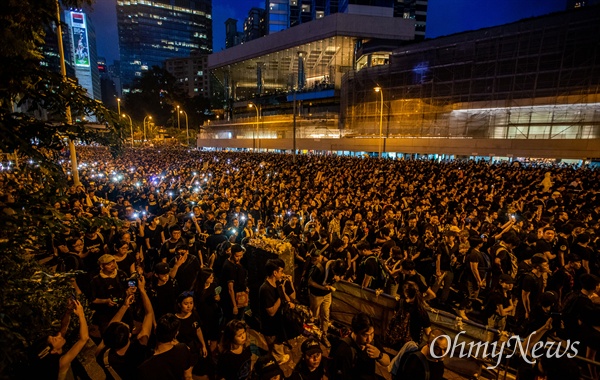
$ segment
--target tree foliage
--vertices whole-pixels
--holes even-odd
[[[64,231],[66,227],[64,217],[53,208],[53,203],[62,197],[62,191],[67,183],[67,177],[58,163],[60,152],[66,148],[68,138],[90,143],[97,142],[110,145],[118,152],[122,130],[118,117],[99,102],[89,98],[85,90],[72,80],[63,80],[62,76],[40,65],[42,46],[47,33],[57,21],[57,0],[3,0],[0,7],[0,100],[0,152],[17,154],[25,160],[18,171],[1,176],[0,223],[0,321],[0,378],[14,378],[17,370],[28,363],[27,348],[35,339],[56,331],[72,289],[69,281],[74,274],[54,274],[37,260],[40,254],[52,254],[51,243],[52,237]],[[67,122],[66,107],[76,116],[95,116],[104,127],[99,129],[91,129],[82,122]],[[74,0],[62,0],[64,7],[79,7],[90,1]]]
[[[153,122],[160,126],[170,128],[177,128],[177,105],[187,113],[190,135],[195,136],[193,132],[205,121],[209,119],[210,101],[202,96],[189,97],[178,89],[175,77],[165,70],[154,65],[150,70],[146,71],[134,84],[130,93],[125,96],[123,107],[128,110],[132,119],[141,121],[148,115],[153,116]],[[180,113],[179,124],[180,128],[179,135],[185,136],[185,115]]]

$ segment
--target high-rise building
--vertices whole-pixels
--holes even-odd
[[[176,78],[176,85],[179,89],[190,97],[194,97],[198,96],[209,97],[210,91],[210,87],[209,74],[207,69],[208,63],[208,59],[206,54],[192,53],[191,57],[183,58],[174,58],[166,60],[164,66],[167,71]]]
[[[394,17],[399,17],[407,19],[413,19],[415,22],[415,40],[423,40],[425,37],[427,14],[428,0],[395,0],[394,9]]]
[[[141,77],[142,73],[154,66],[162,67],[165,59],[180,57],[188,57],[193,52],[208,54],[212,53],[212,0],[156,0],[152,1],[136,0],[117,0],[117,18],[120,48],[121,74],[123,85],[130,85],[135,78]]]
[[[244,32],[243,42],[247,42],[261,37],[266,34],[265,25],[265,19],[266,15],[265,10],[261,8],[254,7],[250,9],[244,23]]]
[[[396,17],[415,20],[415,39],[424,39],[426,26],[427,4],[428,0],[266,0],[265,4],[266,14],[266,34],[270,34],[298,25],[328,16],[337,13],[359,14],[371,16]]]
[[[238,45],[242,43],[244,34],[238,31],[237,26],[238,20],[230,18],[225,21],[226,33],[226,42],[225,47],[228,48]]]

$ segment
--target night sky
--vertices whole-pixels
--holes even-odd
[[[503,24],[525,18],[542,15],[565,9],[567,0],[429,0],[426,37],[431,38],[474,29]],[[98,55],[106,58],[109,65],[114,60],[119,59],[118,38],[116,27],[116,0],[96,0],[94,11],[91,16],[96,29]],[[225,48],[225,20],[231,17],[238,20],[238,30],[243,30],[243,22],[249,9],[254,6],[264,8],[265,0],[213,0],[213,50],[217,52]]]

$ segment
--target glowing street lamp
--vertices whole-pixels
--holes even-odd
[[[189,131],[188,120],[188,116],[186,112],[184,110],[180,110],[179,112],[184,114],[186,119],[186,128],[187,144],[189,147]]]
[[[129,120],[130,125],[131,141],[131,146],[133,149],[134,143],[134,138],[132,126],[132,121],[131,117],[124,113],[123,112],[122,117],[127,117]]]
[[[378,86],[374,88],[375,92],[377,92],[380,94],[381,102],[380,118],[379,127],[379,158],[382,158],[383,144],[382,128],[383,112],[383,92],[381,87]]]
[[[144,130],[144,142],[146,142],[146,119],[148,119],[152,120],[152,116],[149,115],[145,117],[143,122]]]
[[[255,145],[257,149],[258,149],[260,145],[260,141],[258,133],[259,123],[259,108],[254,103],[250,102],[249,101],[248,107],[250,108],[254,107],[256,111],[256,137],[257,141],[255,141]]]
[[[177,114],[178,128],[180,131],[180,118],[179,120],[180,106],[178,105],[176,106],[177,110]]]
[[[118,114],[122,114],[120,112],[120,105],[121,99],[119,98],[115,99],[117,100],[118,110]]]

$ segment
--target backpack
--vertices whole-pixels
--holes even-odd
[[[330,342],[331,346],[328,357],[330,361],[327,370],[327,378],[330,380],[344,379],[348,377],[348,374],[338,373],[334,367],[336,354],[340,346],[344,344],[348,345],[351,348],[352,362],[354,366],[356,364],[356,360],[357,352],[352,343],[352,338],[348,336],[344,337],[338,337],[334,335],[330,335],[328,338]]]
[[[388,281],[389,280],[389,276],[381,261],[378,257],[373,255],[366,258],[366,259],[362,260],[359,266],[363,275],[363,279],[365,274],[364,269],[366,262],[372,258],[376,260],[379,269],[377,275],[373,277],[371,281],[379,281],[381,285],[377,288],[385,289]],[[370,286],[371,284],[367,285]]]
[[[395,380],[404,378],[405,371],[405,367],[410,355],[415,355],[423,365],[425,371],[425,376],[424,380],[429,380],[430,376],[429,364],[428,364],[427,360],[420,350],[418,345],[413,341],[409,341],[402,347],[395,357],[391,361],[388,370],[392,376],[392,379]]]

